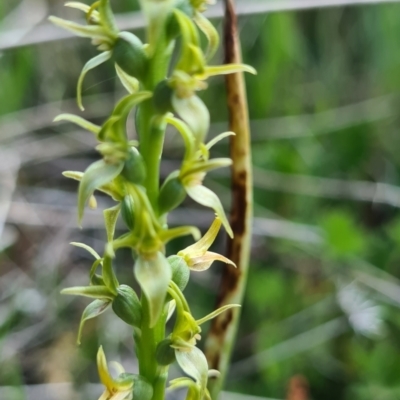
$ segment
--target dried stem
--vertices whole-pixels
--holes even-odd
[[[232,200],[231,223],[234,234],[234,238],[228,242],[227,257],[237,264],[237,269],[233,269],[228,266],[224,268],[221,284],[217,301],[217,307],[232,303],[241,304],[246,283],[251,244],[252,192],[251,142],[246,91],[243,73],[238,73],[226,76],[230,130],[237,134],[231,138],[230,155],[233,161],[232,168]],[[206,343],[206,354],[210,368],[218,369],[221,373],[221,378],[210,383],[210,390],[213,400],[217,398],[224,382],[228,367],[240,316],[239,308],[231,309],[214,319]],[[224,33],[225,63],[241,63],[241,52],[237,26],[237,20],[234,7],[233,0],[225,0],[225,22]]]

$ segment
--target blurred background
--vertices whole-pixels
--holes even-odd
[[[244,61],[257,69],[259,75],[247,77],[253,148],[255,211],[251,269],[238,338],[223,400],[395,400],[400,399],[400,153],[400,1],[326,0],[240,0],[238,6]],[[72,241],[84,242],[101,252],[105,239],[101,210],[111,201],[98,195],[99,210],[87,211],[82,230],[78,229],[75,207],[77,183],[61,177],[62,170],[83,170],[98,157],[93,136],[68,123],[51,123],[60,112],[79,113],[75,100],[76,80],[84,63],[97,52],[86,39],[75,38],[46,22],[48,14],[79,21],[80,13],[63,7],[62,0],[4,0],[0,2],[0,400],[61,400],[96,399],[101,392],[94,359],[99,345],[104,345],[108,359],[120,361],[130,372],[136,372],[130,328],[109,312],[86,324],[81,347],[75,346],[79,319],[88,300],[58,294],[63,287],[87,284],[91,258],[81,249],[68,245]],[[89,73],[84,86],[85,118],[101,125],[123,92],[110,62]],[[221,266],[216,265],[206,273],[193,274],[187,293],[194,315],[201,316],[212,310]],[[214,79],[202,96],[212,113],[211,136],[228,129],[223,79]],[[143,39],[143,23],[136,0],[112,0],[120,28],[131,29]],[[189,200],[169,218],[172,226],[183,219],[206,230],[214,215]],[[162,176],[177,168],[182,151],[180,138],[171,130],[166,139]],[[210,173],[207,183],[230,208],[229,170]],[[134,285],[130,253],[121,251],[117,257],[118,276],[122,282]],[[221,8],[219,3],[208,11],[216,26],[221,29]],[[214,157],[229,154],[227,140],[212,150]],[[172,243],[168,252],[178,251],[191,242],[187,239]],[[224,250],[225,236],[220,235],[214,251]],[[215,64],[222,61],[222,52],[215,57]],[[126,231],[121,221],[118,232]]]

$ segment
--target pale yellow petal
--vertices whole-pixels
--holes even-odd
[[[131,390],[126,390],[128,391],[119,391],[114,394],[109,400],[124,400],[129,398],[127,397],[131,394]]]
[[[102,383],[111,393],[114,387],[114,382],[108,370],[106,358],[103,349],[101,345],[100,347],[97,354],[97,362],[98,372],[100,379]]]
[[[194,257],[204,255],[208,249],[214,241],[220,229],[221,225],[221,220],[217,217],[213,222],[209,229],[201,239],[197,242],[181,251],[180,253],[190,255]]]
[[[117,375],[119,375],[125,372],[125,370],[121,364],[115,361],[111,362],[110,364],[114,369],[117,373]]]
[[[102,394],[98,400],[109,400],[109,399],[111,395],[111,393],[106,389]]]
[[[235,263],[230,260],[224,256],[220,254],[212,252],[207,252],[202,256],[191,259],[189,265],[190,269],[197,271],[202,271],[208,269],[214,261],[221,261],[227,264],[234,265],[232,266],[236,267]]]

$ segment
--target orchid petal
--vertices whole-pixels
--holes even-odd
[[[204,317],[196,321],[197,324],[200,325],[211,319],[215,318],[215,317],[229,309],[237,307],[241,307],[241,305],[237,304],[230,304],[223,306]]]
[[[131,76],[126,73],[115,63],[115,67],[118,77],[120,80],[122,84],[129,93],[132,94],[138,91],[139,87],[139,81],[135,78]]]
[[[117,373],[119,375],[123,374],[124,372],[125,374],[125,370],[121,364],[115,361],[112,361],[110,364],[114,369]]]
[[[184,255],[203,256],[205,253],[212,244],[217,236],[221,226],[221,219],[216,217],[207,232],[203,236],[200,240],[193,244],[187,247],[183,250],[178,253],[179,256],[180,254]]]
[[[205,54],[206,60],[210,60],[214,55],[218,49],[220,40],[218,32],[210,21],[200,13],[196,12],[194,16],[194,20],[197,25],[207,38],[208,42],[208,46]]]
[[[194,347],[189,351],[184,351],[176,350],[176,358],[178,363],[184,372],[191,377],[205,390],[207,384],[208,372],[208,367],[207,360],[203,352],[196,347]]]
[[[66,288],[61,291],[61,294],[74,295],[78,295],[98,299],[104,299],[113,300],[115,296],[106,286],[86,286],[88,287],[80,286],[75,287]]]
[[[190,159],[192,156],[194,152],[194,138],[193,134],[188,125],[184,122],[172,116],[167,116],[165,119],[167,123],[174,126],[178,131],[181,135],[184,141],[186,150],[185,155],[185,160]]]
[[[100,346],[97,355],[97,362],[98,372],[100,379],[102,383],[107,389],[108,391],[112,392],[114,388],[114,382],[110,374],[107,366],[107,362],[102,346]]]
[[[131,392],[130,388],[129,390],[124,391],[120,391],[116,392],[113,396],[108,399],[110,400],[126,400],[129,398],[127,397]]]
[[[101,127],[90,122],[81,117],[71,114],[60,114],[52,121],[56,122],[63,121],[68,121],[73,123],[93,133],[97,136],[101,129]]]
[[[85,13],[86,15],[87,20],[91,20],[90,21],[95,23],[99,23],[100,19],[100,13],[94,9],[93,5],[91,6],[88,5],[83,3],[77,2],[68,2],[64,4],[64,6],[72,8],[77,9]]]
[[[98,316],[108,309],[107,308],[111,305],[111,301],[107,299],[96,299],[91,303],[87,306],[83,312],[80,323],[79,328],[77,340],[78,345],[81,344],[81,338],[84,325],[87,320],[94,318]]]
[[[118,29],[116,23],[114,15],[111,8],[109,0],[100,0],[99,3],[99,12],[101,19],[102,24],[106,26],[111,32],[118,33]]]
[[[56,25],[65,29],[81,37],[86,37],[95,39],[106,42],[110,42],[110,38],[107,34],[103,27],[96,25],[91,25],[87,26],[78,24],[71,21],[65,20],[54,16],[50,16],[49,20]]]
[[[97,209],[97,201],[94,195],[91,195],[88,201],[88,204],[89,208],[94,210]]]
[[[98,372],[100,379],[102,383],[106,388],[106,392],[111,392],[109,393],[114,395],[110,398],[106,397],[107,400],[116,399],[123,400],[129,394],[133,386],[133,381],[115,381],[110,374],[107,366],[107,362],[102,346],[100,346],[97,355],[97,362]]]
[[[193,200],[202,205],[206,207],[212,208],[220,219],[226,230],[228,234],[232,239],[233,235],[233,232],[226,216],[222,205],[219,199],[216,194],[209,189],[201,185],[194,186],[187,186],[186,189],[187,193]]]
[[[219,371],[215,369],[210,369],[208,372],[208,378],[216,378],[220,377],[221,374],[220,371]]]
[[[208,109],[203,102],[199,97],[195,95],[185,98],[179,98],[175,93],[172,97],[172,104],[174,109],[179,115],[186,123],[189,127],[197,141],[198,142],[203,142],[205,138],[209,128],[210,121],[210,117]]]
[[[214,261],[221,261],[227,264],[228,264],[232,265],[236,267],[235,263],[234,263],[230,260],[224,256],[217,253],[211,252],[206,252],[203,256],[191,258],[189,264],[188,264],[190,269],[196,271],[202,271],[206,270],[211,266]]]
[[[89,246],[83,243],[75,242],[71,242],[70,244],[76,247],[82,248],[89,252],[93,257],[97,260],[101,259],[100,255],[92,248]]]
[[[109,400],[111,393],[107,390],[104,392],[103,393],[98,400]]]
[[[122,200],[124,196],[120,189],[112,182],[105,184],[98,188],[96,189],[108,195],[116,201],[122,201]],[[61,174],[67,178],[76,180],[77,181],[81,181],[83,177],[84,173],[79,171],[65,171]]]
[[[83,81],[87,73],[88,72],[93,69],[102,64],[111,58],[112,54],[112,52],[110,51],[106,51],[89,60],[85,65],[82,70],[78,80],[77,89],[77,100],[78,106],[83,112],[84,108],[82,104],[82,87]]]
[[[123,161],[118,164],[108,164],[103,161],[105,160],[100,160],[95,162],[88,167],[83,175],[79,186],[78,197],[78,219],[79,223],[81,222],[83,215],[85,205],[88,200],[95,190],[99,188],[113,180],[122,170],[124,165]]]
[[[134,274],[143,291],[148,303],[150,318],[150,327],[154,326],[159,318],[163,309],[168,287],[172,276],[171,266],[170,265],[163,254],[158,251],[153,257],[149,259],[139,256],[134,267]]]
[[[113,112],[113,116],[118,116],[122,118],[126,117],[133,107],[142,102],[152,97],[152,93],[148,91],[140,91],[142,92],[137,92],[127,95],[120,100],[115,107]]]
[[[81,181],[84,174],[83,172],[77,171],[66,171],[62,172],[62,175],[68,178],[73,179],[79,181]]]
[[[247,72],[253,74],[257,74],[256,70],[252,67],[248,65],[244,64],[224,64],[226,65],[210,66],[205,67],[205,72],[202,74],[197,74],[197,78],[202,80],[212,76],[232,74],[232,73]]]
[[[104,210],[103,213],[105,221],[105,225],[107,234],[107,238],[108,242],[112,242],[118,217],[120,212],[121,206],[120,204],[117,205],[111,208]]]
[[[177,300],[173,299],[169,302],[168,309],[167,321],[169,321],[172,316],[173,315],[176,308],[176,301]]]
[[[102,276],[105,284],[109,291],[115,296],[119,293],[117,290],[119,283],[115,275],[112,264],[112,257],[114,256],[113,252],[112,243],[107,243],[105,251],[105,255],[102,264]]]
[[[196,383],[191,379],[186,377],[182,377],[171,380],[169,383],[169,387],[168,388],[169,390],[174,389],[192,386],[192,385]]]
[[[79,2],[68,2],[64,4],[64,6],[77,9],[82,11],[86,13],[90,10],[91,7],[89,5]]]
[[[186,177],[190,182],[190,176],[196,174],[201,173],[205,173],[215,169],[223,168],[232,165],[232,160],[229,158],[216,158],[208,161],[204,161],[194,162],[190,167],[186,169],[184,173],[183,172],[181,176],[184,183]]]
[[[236,135],[235,133],[231,131],[226,131],[228,132],[224,132],[218,135],[207,143],[206,148],[209,150],[217,143],[227,137]]]
[[[159,237],[165,244],[174,239],[180,237],[188,235],[192,235],[194,239],[194,240],[198,240],[201,236],[200,232],[198,228],[193,226],[182,226],[180,227],[172,228],[161,232],[159,233]]]

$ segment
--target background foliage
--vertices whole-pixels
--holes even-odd
[[[400,399],[400,334],[400,250],[400,188],[399,124],[400,60],[400,4],[381,4],[256,14],[240,18],[244,61],[258,69],[258,77],[247,77],[255,172],[255,231],[248,288],[227,390],[265,398],[296,400],[318,399],[391,400]],[[0,59],[0,238],[0,397],[12,400],[30,398],[66,399],[95,397],[97,377],[93,361],[100,342],[132,371],[137,367],[132,360],[132,341],[127,328],[110,314],[88,323],[80,349],[74,347],[79,318],[86,301],[58,295],[61,288],[81,283],[90,264],[84,252],[67,244],[73,239],[101,249],[105,238],[101,230],[101,210],[109,200],[98,196],[99,210],[87,213],[82,231],[77,229],[75,210],[76,184],[61,178],[61,171],[68,169],[82,170],[98,156],[91,150],[93,137],[69,124],[51,124],[52,119],[61,111],[78,112],[74,100],[77,75],[93,50],[88,42],[77,38],[3,50]],[[100,124],[122,92],[110,64],[96,69],[87,78],[85,92],[88,118]],[[207,275],[194,275],[186,292],[196,316],[211,310],[220,272],[216,265]],[[1,35],[21,27],[40,0],[24,1],[20,4],[0,1]],[[223,80],[214,80],[204,98],[211,110],[214,133],[227,123]],[[213,214],[189,201],[172,216],[171,224],[184,218],[205,228]],[[163,165],[164,177],[173,169],[182,150],[178,136],[170,132],[166,141],[167,157]],[[229,176],[228,170],[210,177],[209,184],[229,206]],[[47,14],[75,17],[76,13],[61,8],[61,1],[39,2]],[[132,267],[122,253],[117,266],[127,282],[133,284]],[[136,1],[113,1],[114,9],[121,14],[138,8]],[[227,142],[216,149],[215,154],[228,154]],[[72,381],[73,385],[37,386]],[[177,251],[190,242],[173,243]],[[226,239],[220,236],[218,245],[222,248]]]

